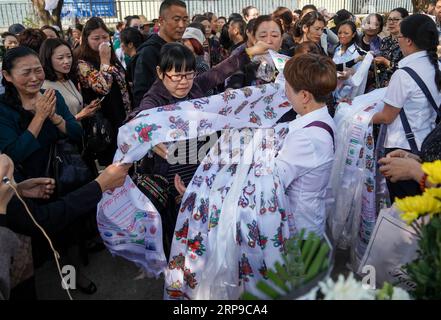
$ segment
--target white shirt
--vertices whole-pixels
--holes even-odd
[[[334,55],[333,60],[335,64],[341,64],[346,63],[359,57],[360,55],[354,43],[344,52],[341,51],[342,47],[340,44],[336,49]],[[340,81],[339,79],[338,83],[337,88],[334,93],[336,99],[339,100],[343,98],[349,97],[351,93],[352,86],[345,81]],[[357,70],[361,63],[359,62],[350,68]]]
[[[334,55],[333,60],[335,64],[340,64],[348,62],[355,59],[359,57],[360,55],[356,48],[355,44],[352,44],[347,50],[343,52],[341,49],[342,49],[342,45],[339,45],[336,49]],[[353,67],[356,68],[359,63],[358,63]]]
[[[330,116],[326,106],[300,117],[293,121],[289,125],[289,132],[285,140],[282,148],[276,158],[276,168],[281,178],[285,188],[289,203],[288,212],[292,212],[297,230],[305,229],[310,232],[314,232],[321,237],[324,232],[326,216],[325,207],[325,200],[326,188],[328,184],[334,158],[334,148],[332,136],[324,129],[317,127],[303,128],[314,121],[320,121],[324,122],[330,126],[335,134],[336,133],[334,121]]]
[[[416,144],[420,150],[423,141],[427,136],[435,127],[436,114],[423,92],[409,74],[405,71],[401,70],[397,70],[392,76],[383,101],[393,107],[400,108],[404,108],[408,120],[411,128],[415,136]],[[434,81],[435,73],[434,67],[427,56],[427,51],[421,51],[410,55],[401,60],[398,65],[400,69],[406,66],[411,68],[422,78],[432,95],[438,107],[441,102],[441,95],[436,86]],[[387,127],[387,133],[384,146],[387,148],[400,148],[410,150],[410,146],[405,136],[405,134],[399,114],[396,119]]]

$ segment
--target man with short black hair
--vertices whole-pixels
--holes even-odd
[[[159,63],[160,57],[159,53],[164,44],[181,40],[189,19],[185,3],[180,0],[166,0],[161,3],[159,15],[160,30],[158,34],[153,34],[138,48],[138,52],[134,58],[134,64],[135,68],[133,86],[133,108],[138,107],[144,95],[150,89],[157,77],[156,67]]]

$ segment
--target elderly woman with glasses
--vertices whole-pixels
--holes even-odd
[[[375,62],[378,66],[380,71],[380,87],[385,87],[387,86],[392,75],[398,69],[398,62],[403,58],[403,54],[398,43],[398,38],[400,34],[400,22],[409,15],[408,11],[403,8],[397,8],[391,11],[387,19],[387,28],[390,34],[389,36],[382,39],[380,47],[380,55],[375,58]]]
[[[266,43],[259,42],[247,49],[244,45],[228,58],[208,71],[198,74],[196,72],[196,59],[194,54],[186,45],[179,43],[169,43],[164,45],[160,52],[161,59],[157,69],[158,79],[144,96],[139,107],[132,112],[129,119],[134,117],[143,110],[174,104],[183,101],[200,98],[207,96],[207,92],[221,84],[243,65],[250,63],[250,57],[263,54],[270,48]],[[178,163],[172,164],[170,160],[173,155],[169,154],[166,146],[162,144],[157,145],[153,150],[156,154],[153,160],[144,159],[140,167],[141,172],[154,172],[155,184],[165,180],[168,187],[161,187],[166,193],[165,198],[176,200],[167,202],[166,212],[160,212],[162,216],[164,229],[164,249],[167,255],[173,235],[177,212],[179,208],[180,198],[179,193],[174,186],[175,177],[180,177],[185,185],[189,183],[198,167],[199,163],[194,163],[189,159],[198,159],[199,151],[206,142],[182,141],[185,150],[189,150],[185,155],[185,159],[181,159],[181,145],[176,143],[179,159]],[[197,146],[191,149],[190,146]]]
[[[161,60],[157,68],[157,72],[158,78],[151,88],[144,96],[139,107],[134,110],[128,118],[132,118],[141,111],[182,101],[204,97],[207,91],[221,84],[244,64],[249,63],[251,56],[263,54],[271,47],[265,43],[259,42],[253,46],[248,48],[243,45],[236,53],[215,67],[206,72],[196,74],[196,61],[194,53],[186,46],[180,43],[170,43],[163,46],[160,53]]]
[[[160,52],[161,59],[157,69],[158,78],[151,88],[144,96],[139,107],[134,110],[128,117],[129,120],[135,117],[139,112],[149,109],[172,104],[183,101],[200,98],[207,96],[207,91],[215,88],[231,76],[243,65],[249,63],[252,56],[264,54],[270,47],[265,43],[260,41],[253,46],[247,48],[243,45],[232,55],[227,59],[208,71],[198,74],[196,72],[196,59],[194,54],[186,45],[179,43],[170,43],[163,46]],[[165,147],[156,148],[156,152],[163,157],[165,157]]]

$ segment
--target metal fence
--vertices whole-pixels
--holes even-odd
[[[25,1],[27,2],[7,3],[0,2],[0,28],[6,28],[10,25],[16,23],[24,23],[28,24],[33,18],[35,20],[37,15],[36,14],[33,6],[31,2]]]
[[[241,13],[242,9],[248,5],[252,5],[259,8],[261,14],[265,14],[270,13],[279,6],[285,6],[293,9],[301,8],[306,4],[313,4],[319,7],[323,7],[327,8],[329,12],[335,12],[341,9],[346,9],[356,14],[374,12],[383,13],[388,12],[396,7],[404,7],[411,11],[412,9],[412,0],[365,0],[186,0],[189,15],[206,12],[213,12],[220,16],[224,16],[228,17],[233,12]],[[159,8],[161,0],[114,0],[97,0],[76,0],[72,2],[64,5],[63,10],[69,15],[63,20],[67,23],[72,22],[76,15],[81,17],[86,12],[92,13],[99,12],[104,12],[99,10],[99,6],[108,6],[110,1],[112,6],[112,15],[107,14],[102,17],[106,23],[113,24],[129,15],[143,15],[150,21],[158,16]],[[14,23],[20,23],[29,24],[33,22],[38,23],[37,16],[30,0],[12,3],[0,1],[0,29],[4,29]]]
[[[326,8],[330,12],[334,13],[341,9],[346,9],[351,12],[355,14],[376,13],[385,13],[389,12],[393,9],[398,7],[402,7],[406,8],[411,13],[413,9],[412,0],[298,0],[298,7],[301,8],[307,4],[313,4],[319,8],[322,7]]]
[[[284,6],[292,8],[297,7],[298,0],[207,0],[203,1],[199,0],[186,0],[187,10],[190,16],[206,12],[212,12],[219,16],[223,16],[227,17],[234,12],[241,13],[243,8],[250,5],[253,5],[260,9],[262,14],[266,14],[271,12],[279,6]],[[117,13],[115,19],[122,20],[125,16],[134,14],[143,15],[150,21],[158,17],[160,5],[161,1],[141,0],[123,1],[116,1],[116,11]],[[112,18],[108,17],[103,20],[112,21]]]

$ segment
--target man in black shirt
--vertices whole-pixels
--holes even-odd
[[[133,106],[134,108],[138,107],[144,95],[150,89],[157,77],[156,67],[158,66],[160,58],[159,53],[163,45],[167,43],[181,40],[181,39],[189,20],[186,5],[183,1],[177,0],[166,0],[161,3],[159,17],[160,29],[158,34],[154,33],[139,47],[136,55],[133,59],[135,68],[133,83],[133,97],[134,101]]]

